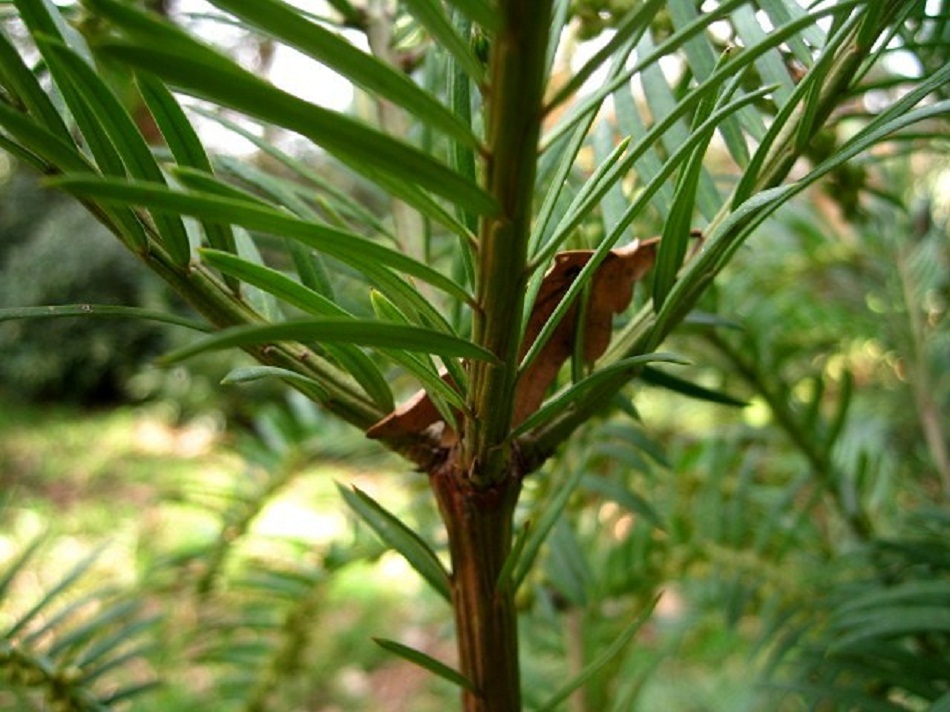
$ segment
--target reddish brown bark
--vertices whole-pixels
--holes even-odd
[[[451,578],[460,672],[476,686],[477,693],[463,691],[463,711],[468,712],[521,712],[517,638],[517,618],[512,590],[498,590],[496,582],[511,548],[513,514],[520,488],[520,475],[514,473],[497,485],[484,489],[475,489],[467,477],[454,466],[451,461],[430,475],[430,479],[448,535],[452,566]]]

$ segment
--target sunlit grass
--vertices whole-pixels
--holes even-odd
[[[210,423],[198,422],[183,428],[174,428],[162,418],[159,410],[126,408],[88,412],[61,407],[17,406],[7,403],[0,410],[0,465],[8,488],[18,500],[42,508],[45,504],[57,513],[60,524],[81,520],[91,512],[75,511],[77,505],[95,498],[107,499],[111,510],[139,509],[195,471],[222,469],[231,475],[238,470],[238,460],[215,447],[220,437]],[[83,528],[94,526],[94,522],[84,521]],[[99,523],[107,530],[108,522]]]

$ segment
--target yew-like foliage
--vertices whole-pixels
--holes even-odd
[[[905,76],[880,69],[893,53],[945,43],[945,15],[918,0],[843,0],[807,6],[793,0],[645,1],[604,12],[558,0],[407,0],[403,3],[333,1],[325,17],[278,0],[210,0],[220,17],[291,48],[348,79],[375,106],[375,116],[356,117],[324,108],[275,86],[178,21],[117,0],[87,0],[61,9],[46,0],[14,0],[8,31],[0,35],[0,146],[46,175],[49,183],[75,196],[132,252],[193,307],[201,321],[166,318],[208,333],[164,359],[170,363],[207,350],[241,347],[261,363],[229,380],[277,377],[427,473],[448,534],[450,570],[418,535],[360,492],[346,500],[454,606],[460,670],[456,672],[420,655],[413,659],[459,684],[465,709],[504,712],[521,709],[515,593],[552,522],[512,542],[520,485],[652,362],[677,360],[657,350],[690,315],[717,275],[769,215],[814,184],[882,144],[924,140],[946,128],[949,66],[938,51],[917,54],[931,65]],[[354,176],[387,202],[389,214],[378,218],[313,168],[247,128],[248,123],[306,138],[322,161]],[[198,115],[241,131],[271,157],[272,171],[212,154],[194,127]],[[80,304],[48,310],[8,310],[5,319],[122,311]],[[605,26],[598,49],[585,62],[572,62],[571,43]],[[586,679],[584,673],[552,698],[550,709]],[[351,42],[354,33],[364,35],[368,51]],[[869,90],[885,102],[862,103]]]

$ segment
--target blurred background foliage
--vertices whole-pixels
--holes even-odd
[[[133,258],[79,205],[40,187],[36,178],[27,172],[10,170],[6,174],[0,199],[0,304],[7,307],[24,304],[39,305],[100,300],[104,303],[147,305],[161,297],[157,281],[141,271]],[[98,328],[81,320],[66,320],[44,325],[37,322],[8,322],[0,326],[0,380],[9,394],[28,400],[67,400],[79,403],[113,402],[128,395],[127,386],[139,366],[164,347],[162,331],[149,324],[130,320],[114,320]]]
[[[556,498],[569,498],[521,593],[525,698],[529,707],[601,654],[646,606],[660,597],[650,623],[563,708],[570,710],[950,710],[950,432],[950,328],[950,169],[944,144],[935,152],[882,153],[838,173],[818,192],[769,221],[737,257],[669,348],[692,359],[673,393],[661,373],[618,394],[619,414],[595,421],[527,485],[519,518],[538,523]],[[445,604],[343,507],[335,482],[358,486],[443,546],[424,480],[303,400],[266,384],[249,388],[217,385],[241,357],[209,356],[184,370],[159,371],[149,361],[181,338],[173,329],[134,321],[59,320],[0,324],[0,710],[96,710],[110,705],[150,711],[442,710],[454,704],[455,689],[367,642],[374,636],[399,640],[443,659],[453,656]],[[172,297],[71,202],[44,190],[12,159],[0,164],[0,305],[91,302],[179,308]],[[577,2],[580,39],[594,37],[612,24],[629,3]],[[236,33],[233,42],[255,62],[267,64],[268,48]],[[360,184],[345,187],[369,211],[379,210],[378,198]],[[598,214],[582,230],[602,231]],[[919,56],[921,71],[941,58]],[[827,138],[848,129],[844,116]],[[644,219],[644,235],[660,228]]]

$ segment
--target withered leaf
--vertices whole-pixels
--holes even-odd
[[[625,310],[632,298],[634,284],[645,276],[654,264],[659,238],[653,238],[610,251],[595,272],[591,282],[587,304],[583,351],[585,361],[592,363],[603,354],[610,342],[613,314]],[[514,421],[515,426],[540,407],[548,388],[564,363],[573,354],[579,300],[575,300],[541,351],[522,376],[517,387]],[[534,343],[543,327],[592,255],[592,250],[577,250],[558,253],[552,266],[544,277],[527,325],[521,351],[522,358]]]
[[[370,439],[380,439],[391,440],[422,432],[427,428],[442,420],[442,416],[425,390],[421,389],[401,404],[392,412],[369,428],[366,433]],[[440,374],[443,381],[454,388],[454,381],[448,373],[444,372]],[[443,440],[454,437],[447,426],[443,434]]]
[[[643,278],[654,265],[659,238],[655,237],[610,251],[596,271],[591,282],[587,304],[583,356],[591,364],[604,353],[610,341],[612,330],[612,315],[626,309],[632,299],[634,284]],[[551,337],[518,382],[513,425],[518,424],[540,407],[546,392],[564,363],[573,354],[579,301],[575,301],[558,325]],[[525,331],[520,353],[523,358],[565,294],[593,254],[592,249],[558,252],[552,266],[544,276]],[[396,439],[418,434],[443,419],[424,390],[420,390],[392,412],[367,430],[368,437],[376,439]],[[453,442],[458,437],[446,428],[442,435],[443,442]]]
[[[424,389],[418,391],[385,417],[374,424],[365,432],[370,439],[391,439],[420,432],[442,418],[428,395]]]

